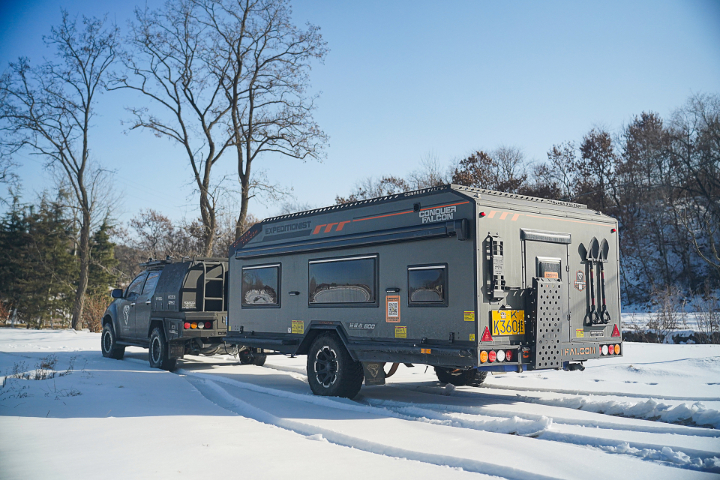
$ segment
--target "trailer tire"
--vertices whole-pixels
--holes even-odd
[[[441,367],[434,367],[437,376],[440,382],[447,384],[451,384],[456,386],[475,385],[482,383],[483,382],[488,372],[478,372],[477,370],[473,369],[466,370]]]
[[[265,353],[258,353],[247,349],[248,350],[243,350],[238,353],[238,357],[239,361],[242,365],[249,365],[264,366],[267,356]]]
[[[101,346],[102,356],[119,360],[124,357],[125,347],[117,345],[117,340],[112,323],[109,322],[104,324],[101,339]]]
[[[307,368],[308,382],[312,391],[315,395],[354,398],[361,389],[363,378],[363,371],[362,364],[353,360],[343,344],[334,333],[325,333],[317,337],[313,342],[307,354]]]
[[[158,327],[153,329],[150,337],[149,356],[149,362],[151,367],[171,371],[175,369],[177,359],[171,358],[168,357],[168,345],[163,330]]]

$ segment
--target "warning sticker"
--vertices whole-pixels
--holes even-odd
[[[557,279],[559,278],[559,276],[558,272],[557,272],[548,271],[544,272],[544,278],[548,278]]]
[[[584,330],[582,329],[576,329],[576,338],[584,338]]]
[[[400,323],[400,295],[388,295],[386,298],[386,322],[391,323]]]
[[[395,326],[395,338],[407,338],[407,327],[405,326]]]
[[[470,334],[469,336],[469,340],[471,341],[475,341],[475,336],[476,338],[475,334]]]
[[[292,320],[292,328],[291,333],[294,334],[304,334],[304,321],[296,320]]]
[[[473,311],[465,311],[464,314],[464,321],[469,322],[474,322],[475,320],[475,312]]]

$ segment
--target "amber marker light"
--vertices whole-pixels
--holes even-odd
[[[618,355],[620,354],[620,345],[618,344],[617,343],[614,347],[614,352],[617,356]]]
[[[486,363],[488,360],[488,353],[485,351],[481,351],[480,354],[480,362],[482,363]]]
[[[197,328],[197,324],[198,323],[194,322],[192,323],[191,324],[191,329],[195,329]]]

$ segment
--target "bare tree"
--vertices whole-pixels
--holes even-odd
[[[55,59],[36,67],[31,67],[29,59],[23,58],[12,64],[0,80],[0,118],[4,135],[2,142],[6,153],[11,155],[23,149],[43,158],[49,167],[60,171],[70,186],[81,215],[78,254],[80,262],[79,276],[72,313],[72,328],[80,328],[90,262],[90,239],[95,193],[91,187],[96,184],[101,171],[91,166],[89,137],[97,95],[106,88],[106,75],[116,56],[118,32],[116,26],[106,26],[106,19],[82,17],[82,26],[63,9],[61,24],[51,29],[50,35],[44,38],[46,45],[55,49]]]
[[[158,137],[166,138],[182,147],[191,167],[194,182],[198,191],[203,230],[203,255],[211,255],[217,227],[216,211],[221,182],[212,178],[212,170],[232,141],[221,121],[229,110],[224,100],[222,89],[217,77],[227,66],[218,65],[217,56],[208,37],[207,28],[197,19],[195,6],[191,1],[168,2],[162,10],[152,11],[137,9],[128,42],[132,48],[121,56],[126,71],[113,77],[113,89],[124,88],[141,93],[153,106],[152,110],[146,106],[127,108],[133,117],[129,130],[142,129],[150,131]]]
[[[192,0],[204,13],[197,17],[204,26],[212,42],[214,72],[219,80],[229,111],[224,123],[231,136],[236,155],[237,172],[241,198],[236,230],[237,238],[243,233],[252,188],[262,188],[263,182],[253,185],[253,163],[265,154],[276,154],[296,159],[321,158],[328,138],[316,123],[312,115],[315,97],[308,96],[310,63],[314,60],[323,61],[327,48],[317,26],[309,25],[303,30],[292,24],[290,3],[285,0]]]

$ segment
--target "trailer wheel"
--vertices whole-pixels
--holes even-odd
[[[258,366],[263,366],[265,363],[267,355],[263,353],[257,353],[247,349],[238,353],[238,358],[241,364],[246,365],[252,364]]]
[[[307,357],[307,367],[308,381],[312,391],[315,395],[354,398],[358,393],[362,385],[363,377],[363,371],[362,364],[353,360],[338,337],[330,332],[318,336],[311,345]]]
[[[440,382],[457,386],[474,385],[478,385],[482,383],[487,375],[487,372],[480,372],[474,369],[465,370],[440,367],[434,367],[437,376]]]
[[[150,367],[171,371],[175,369],[177,359],[172,358],[168,358],[168,345],[163,332],[161,328],[156,327],[153,330],[150,337],[149,358]]]
[[[125,347],[117,345],[117,341],[114,329],[111,323],[106,323],[103,328],[101,339],[101,346],[102,356],[119,360],[124,357]]]

